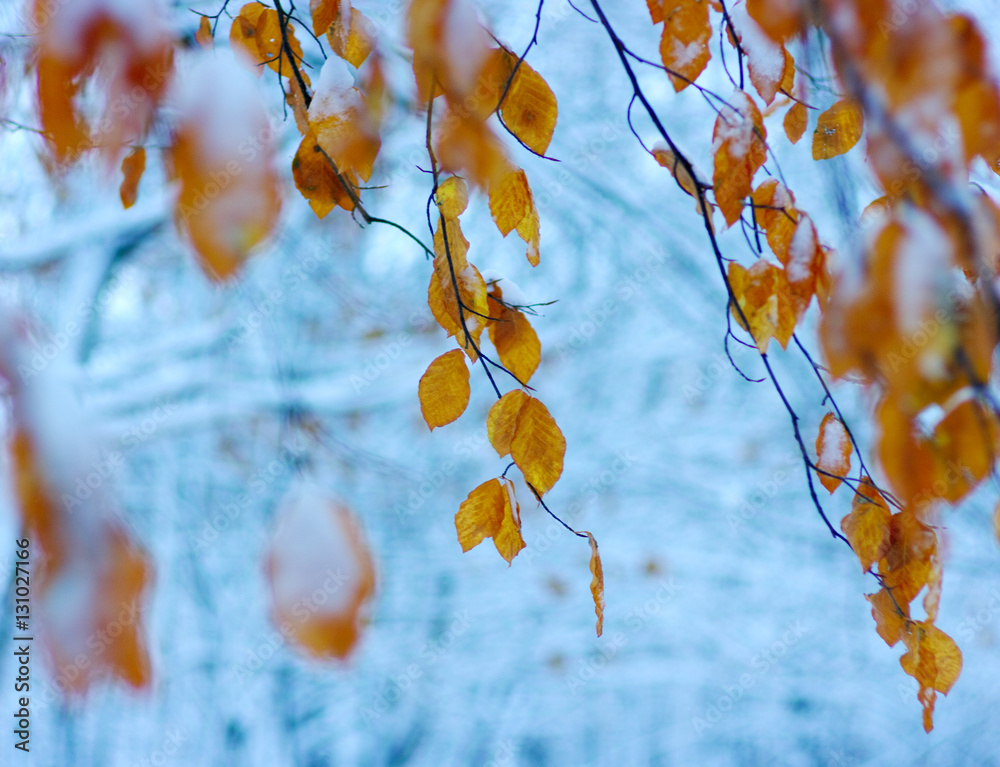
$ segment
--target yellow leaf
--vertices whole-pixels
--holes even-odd
[[[479,544],[486,538],[493,538],[499,532],[504,519],[507,493],[498,479],[491,479],[475,488],[461,504],[455,518],[458,539],[463,551],[467,552]]]
[[[562,474],[566,443],[561,431],[543,403],[534,397],[528,397],[519,411],[510,448],[511,456],[527,481],[540,496],[548,492]]]
[[[465,176],[475,185],[487,189],[501,180],[510,164],[498,139],[483,121],[450,108],[444,114],[436,140],[436,150],[442,169]]]
[[[349,9],[351,6],[349,0],[310,0],[310,9],[314,33],[317,37],[327,31],[335,19],[339,17],[340,13],[340,8],[346,5]]]
[[[211,49],[214,44],[214,39],[211,24],[207,16],[202,16],[199,23],[199,27],[195,35],[195,39],[202,48],[207,49]]]
[[[783,121],[783,126],[787,137],[792,144],[796,144],[800,140],[806,129],[808,124],[808,111],[806,106],[800,102],[794,102],[786,114]]]
[[[523,390],[515,389],[505,394],[491,407],[487,419],[487,429],[490,442],[500,457],[510,454],[512,441],[518,417],[523,406],[530,397]]]
[[[360,68],[374,48],[375,42],[374,25],[361,11],[351,7],[349,20],[345,23],[340,14],[336,16],[326,31],[328,40],[334,53],[344,59],[356,68]]]
[[[766,132],[759,109],[746,93],[737,88],[730,100],[731,106],[724,106],[716,119],[713,136],[714,156],[714,187],[716,200],[729,226],[739,219],[744,199],[751,194],[753,177],[766,159]]]
[[[457,419],[466,409],[470,396],[469,373],[465,360],[465,354],[460,350],[452,350],[436,358],[430,365],[420,380],[418,388],[422,414],[430,429],[448,424]]]
[[[261,75],[263,70],[261,66],[263,60],[257,42],[257,24],[263,12],[268,9],[260,3],[252,2],[244,5],[233,21],[230,31],[230,45],[239,55],[243,57],[257,76]]]
[[[506,97],[500,106],[500,113],[508,130],[533,151],[540,155],[544,155],[548,147],[555,129],[558,112],[556,97],[542,76],[535,71],[527,62],[522,61],[515,74]]]
[[[462,234],[458,218],[447,220],[441,216],[434,240],[435,258],[433,263],[434,271],[429,289],[429,304],[436,319],[450,335],[455,335],[459,346],[464,349],[474,363],[479,358],[476,349],[483,330],[486,326],[489,309],[485,282],[477,268],[466,260],[469,244]],[[464,308],[460,308],[456,290]],[[444,234],[447,231],[447,247]]]
[[[863,573],[867,572],[875,562],[879,561],[888,553],[890,546],[890,535],[891,513],[878,493],[872,487],[862,484],[852,504],[852,511],[841,520],[841,528],[859,559]]]
[[[851,444],[844,424],[832,413],[827,413],[822,420],[816,442],[817,457],[817,465],[819,469],[841,477],[847,476],[850,470],[850,457],[852,450]],[[824,487],[831,493],[841,484],[841,479],[820,474],[819,478]]]
[[[142,147],[136,147],[122,160],[121,169],[124,177],[120,187],[120,197],[125,209],[132,207],[136,202],[138,191],[138,186],[145,169],[146,159],[146,150]]]
[[[709,46],[712,32],[709,16],[709,5],[703,0],[677,0],[664,7],[664,18],[665,22],[660,47],[661,58],[676,91],[682,91],[690,82],[694,82],[704,69],[711,57]]]
[[[882,588],[875,594],[864,597],[872,604],[872,615],[876,622],[876,630],[880,637],[891,647],[895,645],[903,635],[909,615],[908,604],[903,604],[898,609],[891,595],[886,589]]]
[[[290,60],[284,45],[281,26],[278,14],[275,10],[268,8],[262,12],[257,20],[255,34],[258,53],[258,63],[265,64],[283,77],[294,78],[297,70],[306,84],[311,84],[308,74],[299,66],[303,59],[301,46],[295,35],[294,27],[291,21],[286,18],[287,23],[285,33],[293,56]]]
[[[468,189],[464,180],[457,176],[453,176],[446,179],[439,185],[435,194],[436,202],[442,216],[446,219],[455,219],[466,210],[468,202]]]
[[[489,205],[492,217],[500,233],[505,237],[520,224],[522,220],[534,210],[533,198],[524,171],[512,165],[501,179],[489,187]]]
[[[863,133],[864,117],[860,104],[850,99],[842,99],[820,114],[813,136],[812,155],[814,160],[828,159],[845,153],[857,143]]]
[[[758,225],[766,231],[768,243],[777,258],[785,265],[788,261],[788,250],[799,219],[799,213],[796,209],[794,195],[781,182],[774,178],[768,178],[763,181],[752,194],[752,201],[755,207],[755,215]]]
[[[522,312],[503,305],[493,298],[503,298],[498,285],[493,285],[488,304],[490,317],[497,318],[488,322],[489,336],[504,367],[512,373],[522,385],[527,384],[540,362],[541,348],[539,339],[527,318]]]
[[[513,559],[525,546],[521,533],[521,525],[518,505],[514,497],[513,483],[504,477],[501,491],[503,496],[503,516],[499,528],[493,537],[495,546],[498,552],[510,565]]]
[[[601,637],[603,630],[603,620],[605,604],[604,593],[604,581],[603,570],[597,543],[593,535],[587,531],[583,531],[588,538],[591,547],[590,570],[592,574],[591,591],[595,606],[595,612],[597,616],[596,634]]]
[[[517,231],[520,237],[526,242],[528,246],[526,254],[527,259],[532,266],[538,266],[540,259],[539,247],[540,235],[540,224],[537,210],[533,207],[531,211],[517,226]]]

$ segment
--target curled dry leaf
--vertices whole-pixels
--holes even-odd
[[[591,591],[595,606],[595,612],[597,616],[596,632],[598,637],[603,634],[603,621],[605,604],[604,591],[604,580],[603,569],[597,542],[592,534],[587,531],[583,531],[589,541],[591,549],[591,554],[589,567],[592,574]]]

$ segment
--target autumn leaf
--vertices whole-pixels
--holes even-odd
[[[122,161],[121,168],[123,178],[120,188],[120,197],[124,208],[128,209],[134,205],[137,198],[139,182],[144,172],[146,163],[146,150],[140,146],[133,149]]]
[[[841,483],[840,477],[846,477],[850,470],[850,457],[852,450],[851,444],[843,422],[832,413],[827,413],[822,420],[816,442],[817,458],[817,467],[823,471],[837,476],[832,477],[825,474],[819,474],[819,480],[827,490],[832,494]]]
[[[758,225],[766,232],[768,243],[778,260],[785,264],[789,261],[788,251],[801,214],[796,210],[794,195],[781,182],[774,178],[767,178],[753,191],[752,200],[754,207],[754,215]]]
[[[670,10],[665,5],[662,11],[665,23],[661,38],[660,51],[663,64],[676,91],[682,91],[701,74],[711,57],[709,48],[712,32],[709,17],[708,3],[701,0],[678,0],[670,3]]]
[[[522,389],[515,389],[502,396],[490,409],[487,419],[487,432],[491,444],[501,458],[511,453],[511,446],[518,417],[522,408],[530,397]]]
[[[367,622],[367,610],[375,591],[375,569],[372,557],[354,515],[336,497],[320,486],[304,482],[294,487],[280,502],[264,562],[264,569],[270,588],[272,600],[271,612],[272,620],[292,643],[316,658],[346,658],[357,644],[362,628]]]
[[[902,635],[908,651],[900,658],[900,664],[905,672],[916,679],[920,686],[918,697],[924,708],[924,728],[928,733],[933,727],[933,715],[936,692],[948,693],[960,674],[962,667],[962,654],[952,638],[932,624],[925,621],[914,621],[908,625],[908,630]]]
[[[905,510],[892,515],[890,520],[889,547],[879,565],[879,571],[883,578],[883,585],[892,590],[893,595],[900,604],[909,604],[927,584],[931,574],[932,559],[937,554],[937,538],[933,529],[919,520],[912,511]]]
[[[479,270],[465,259],[469,244],[462,233],[458,218],[448,220],[441,216],[434,240],[435,257],[428,293],[429,305],[435,318],[448,334],[455,336],[458,344],[474,363],[478,358],[477,349],[482,332],[486,326],[489,310],[486,285]]]
[[[462,175],[480,188],[487,189],[501,182],[510,167],[510,163],[499,140],[482,120],[462,113],[449,107],[442,119],[435,140],[435,150],[443,170]]]
[[[475,488],[461,504],[455,518],[458,540],[464,553],[479,545],[486,538],[493,538],[499,531],[504,520],[505,514],[507,492],[501,485],[499,479],[491,479]]]
[[[453,176],[446,179],[439,184],[435,193],[435,200],[441,214],[446,220],[455,219],[466,210],[469,198],[467,184],[459,177]]]
[[[807,5],[800,0],[747,0],[746,7],[748,13],[772,39],[778,42],[783,42],[796,35],[804,29]]]
[[[337,13],[326,30],[326,34],[332,51],[356,68],[360,68],[374,49],[375,43],[374,25],[363,13],[355,8],[350,8],[349,16],[345,19],[342,14]],[[348,7],[342,2],[338,4],[341,9]]]
[[[864,117],[860,104],[850,99],[842,99],[820,114],[813,136],[812,155],[814,160],[828,159],[845,153],[857,143],[863,133]]]
[[[596,634],[599,638],[602,634],[605,603],[604,594],[604,582],[603,569],[597,543],[593,535],[587,531],[582,531],[587,537],[591,546],[590,570],[592,574],[591,591],[595,606],[595,612],[597,616]]]
[[[729,18],[739,36],[739,45],[747,59],[750,80],[766,105],[771,105],[776,95],[780,91],[791,93],[794,83],[794,61],[782,43],[772,40],[760,27],[743,5],[735,5],[729,12]]]
[[[753,177],[766,159],[766,132],[759,109],[745,92],[737,89],[726,106],[721,109],[715,123],[713,137],[715,197],[729,227],[739,219],[744,199],[751,194]]]
[[[295,35],[295,26],[286,16],[286,25],[283,33],[279,16],[276,10],[267,8],[258,16],[254,36],[256,40],[259,64],[265,64],[274,71],[287,78],[294,79],[298,76],[302,78],[306,84],[310,85],[310,78],[300,65],[303,60],[303,54],[301,46]],[[285,38],[291,51],[291,60],[284,44]]]
[[[558,109],[556,98],[545,79],[532,68],[527,62],[522,60],[514,75],[506,96],[500,105],[500,114],[507,129],[511,133],[536,154],[544,155],[552,138],[557,121]]]
[[[298,190],[307,201],[318,218],[322,219],[336,206],[340,206],[347,210],[353,210],[354,202],[338,179],[331,165],[319,146],[314,133],[310,131],[303,138],[292,161],[292,169],[293,179]]]
[[[543,403],[534,397],[528,397],[519,411],[510,448],[511,457],[524,475],[526,480],[540,496],[548,492],[562,474],[566,443],[561,431]]]
[[[339,18],[341,9],[346,5],[347,9],[351,7],[349,0],[310,0],[310,13],[312,21],[313,31],[317,37],[325,33],[336,18]]]
[[[750,326],[745,325],[735,305],[730,306],[733,318],[752,335],[758,348],[762,353],[766,352],[771,338],[776,338],[784,349],[795,330],[795,315],[784,270],[762,259],[758,259],[749,270],[734,261],[730,263],[728,269],[728,279],[737,303]]]
[[[495,547],[500,554],[510,565],[513,559],[525,546],[521,533],[521,525],[519,507],[514,496],[514,484],[508,479],[504,478],[500,480],[503,499],[503,516],[499,527],[493,538]]]
[[[353,77],[347,69],[347,63],[331,57],[323,66],[308,112],[309,123],[319,145],[344,177],[355,186],[355,176],[366,182],[370,179],[381,144],[376,124],[369,114],[365,100],[359,90],[353,86]]]
[[[800,102],[796,101],[792,105],[786,114],[783,121],[783,125],[787,138],[792,144],[796,144],[800,140],[808,125],[808,111],[806,106]]]
[[[489,205],[492,217],[500,233],[505,237],[515,228],[528,245],[528,260],[534,266],[538,266],[538,247],[539,243],[538,216],[531,190],[523,170],[512,165],[500,179],[489,187]]]
[[[465,360],[465,354],[460,350],[452,350],[436,358],[429,366],[419,381],[419,397],[423,416],[430,429],[448,424],[460,417],[468,405],[470,396],[469,373]]]
[[[538,337],[524,313],[516,309],[510,308],[502,303],[502,290],[498,284],[493,284],[488,295],[489,315],[495,319],[488,323],[489,336],[504,367],[512,373],[522,385],[527,383],[539,365],[541,355],[541,347]]]
[[[862,482],[852,504],[852,511],[841,520],[841,528],[859,559],[863,573],[867,571],[888,553],[890,546],[890,534],[891,514],[878,492],[868,484]]]
[[[938,457],[939,486],[944,488],[939,496],[955,504],[964,498],[984,480],[996,462],[1000,436],[1000,429],[994,414],[974,399],[966,399],[953,408],[935,427],[932,442]]]
[[[259,78],[263,72],[263,60],[257,40],[257,24],[267,7],[258,2],[250,2],[241,7],[240,11],[233,21],[230,31],[230,45],[244,60]]]
[[[908,603],[898,606],[887,589],[882,588],[875,594],[866,596],[872,607],[872,615],[876,622],[876,630],[880,637],[892,648],[903,636],[909,616]]]
[[[211,49],[214,44],[214,38],[211,24],[208,16],[202,16],[199,23],[199,27],[195,35],[196,42],[204,49]]]

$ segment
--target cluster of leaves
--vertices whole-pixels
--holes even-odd
[[[942,505],[963,501],[994,470],[1000,412],[988,389],[997,334],[998,205],[968,178],[977,158],[1000,172],[1000,94],[986,64],[986,44],[972,18],[945,14],[928,2],[901,7],[888,0],[826,0],[816,3],[782,0],[750,0],[729,10],[722,2],[647,0],[653,24],[663,23],[662,62],[677,91],[692,85],[710,61],[710,4],[739,60],[739,86],[726,100],[709,93],[720,105],[713,135],[714,176],[705,183],[665,133],[633,77],[636,93],[670,145],[650,152],[697,201],[721,267],[711,211],[718,207],[728,228],[738,222],[755,236],[759,256],[749,268],[730,260],[725,275],[732,316],[750,335],[790,415],[812,488],[814,474],[831,494],[843,483],[855,491],[851,509],[841,522],[842,535],[881,588],[868,597],[879,635],[891,646],[904,641],[903,670],[918,680],[926,730],[931,730],[936,693],[947,693],[961,672],[962,656],[954,641],[935,625],[943,583],[937,531]],[[787,46],[793,42],[827,41],[836,75],[837,100],[817,117],[812,144],[812,159],[824,160],[846,153],[865,135],[866,157],[884,193],[861,216],[870,229],[853,259],[839,258],[836,280],[828,270],[837,255],[821,244],[815,225],[776,172],[754,186],[754,177],[769,164],[766,119],[782,102],[789,105],[782,124],[788,140],[795,145],[806,130],[810,108]],[[872,482],[859,452],[858,474],[851,478],[851,455],[858,450],[819,368],[798,341],[834,409],[822,419],[813,460],[800,433],[798,421],[766,358],[771,337],[786,349],[815,295],[821,316],[821,340],[830,376],[858,381],[872,396],[878,433],[875,450],[886,487]],[[593,5],[631,73],[630,52],[617,38],[596,0]],[[743,61],[763,109],[743,86]],[[923,592],[923,619],[911,616],[911,602]],[[929,434],[925,425],[933,412],[944,412]],[[765,233],[769,254],[761,249],[759,233]]]
[[[598,0],[589,0],[595,19],[611,42],[632,87],[628,116],[638,100],[662,140],[647,151],[695,202],[728,295],[727,338],[754,347],[790,418],[815,506],[834,537],[845,540],[880,586],[869,598],[878,633],[891,646],[903,640],[902,668],[919,682],[925,729],[930,729],[937,692],[948,693],[962,667],[955,643],[936,624],[943,580],[938,538],[941,507],[963,501],[995,468],[1000,411],[988,388],[997,338],[1000,207],[968,178],[976,161],[1000,172],[1000,93],[987,65],[987,45],[974,20],[922,3],[902,9],[889,0],[747,0],[728,8],[724,0],[646,0],[650,19],[660,34],[660,63],[637,56],[617,34]],[[532,266],[540,262],[540,220],[526,172],[511,159],[517,147],[544,159],[559,117],[556,96],[525,59],[537,40],[543,0],[530,44],[520,57],[484,29],[466,0],[411,0],[405,22],[414,78],[408,83],[387,83],[376,26],[346,0],[311,0],[309,26],[275,0],[245,4],[231,21],[228,44],[257,76],[272,73],[302,138],[290,167],[295,185],[320,219],[339,207],[364,221],[400,228],[432,258],[427,303],[440,326],[458,345],[432,361],[418,384],[420,408],[431,430],[459,419],[470,402],[470,366],[480,365],[498,399],[486,416],[490,443],[509,467],[471,491],[454,518],[459,542],[465,552],[489,537],[508,564],[523,547],[520,508],[507,472],[516,465],[539,504],[560,523],[543,499],[562,475],[566,441],[547,408],[529,385],[542,357],[539,339],[509,283],[472,263],[460,220],[474,192],[483,193],[500,234],[518,233]],[[176,217],[210,278],[230,278],[277,221],[281,197],[268,141],[248,158],[239,152],[244,133],[217,129],[237,121],[251,136],[266,133],[264,111],[218,60],[199,64],[151,11],[141,31],[100,3],[79,3],[95,11],[48,16],[37,0],[37,92],[40,120],[58,170],[92,149],[122,166],[122,205],[134,204],[146,162],[144,144],[172,80],[181,91],[164,161],[179,189]],[[841,155],[861,143],[883,194],[863,213],[869,229],[852,254],[833,254],[781,175],[769,143],[768,119],[783,110],[784,137],[797,145],[817,111],[810,152],[817,162]],[[365,209],[361,185],[373,179],[393,90],[412,89],[425,120],[430,186],[426,218],[433,245]],[[343,656],[354,643],[358,615],[373,590],[374,572],[360,536],[334,500],[311,497],[307,515],[298,497],[285,501],[287,526],[340,540],[355,559],[354,595],[342,615],[324,617],[293,633],[314,654]],[[669,134],[634,73],[639,64],[662,69],[675,90],[697,89],[715,113],[711,180],[699,172]],[[43,468],[30,439],[19,432],[13,443],[26,524],[40,534],[54,575],[71,555],[56,532],[65,526],[46,494]],[[813,368],[826,403],[814,453],[768,359],[771,338],[786,350],[793,342]],[[885,482],[875,482],[829,388],[828,378],[859,380],[875,403],[878,467]],[[308,579],[278,535],[268,560],[278,622]],[[811,90],[791,51],[813,45],[835,69],[832,104],[809,103],[830,93]],[[107,533],[125,584],[139,591],[147,578],[145,561],[109,527]],[[108,108],[96,124],[83,107],[86,80],[111,65]],[[816,493],[816,480],[832,494],[846,484],[854,498],[838,532],[829,521]],[[734,86],[724,98],[697,83],[714,59],[709,44],[720,33],[719,63]],[[740,224],[754,257],[746,264],[722,256],[718,234]],[[815,305],[826,369],[812,359],[795,333]],[[593,535],[566,527],[591,543],[592,592],[601,633],[604,605],[602,565]],[[123,121],[107,117],[117,97],[139,87],[149,97]],[[214,47],[220,14],[202,17],[195,38],[200,48]],[[109,658],[119,676],[142,683],[143,660]],[[314,84],[306,61],[313,48],[326,59]],[[923,592],[923,618],[911,614],[911,604]],[[188,77],[172,74],[180,58],[187,58]],[[725,44],[736,54],[737,72],[725,61]],[[517,386],[504,393],[497,381],[509,378]],[[483,351],[484,330],[497,357]],[[733,334],[733,319],[751,341]],[[928,415],[944,413],[928,431]]]

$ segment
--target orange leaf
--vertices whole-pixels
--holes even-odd
[[[320,150],[314,133],[310,132],[304,136],[292,161],[293,178],[296,186],[317,216],[322,219],[338,204],[346,210],[353,210],[354,203],[336,176],[329,162]]]
[[[842,476],[847,476],[850,470],[850,457],[852,449],[848,435],[843,423],[832,413],[827,413],[822,420],[816,442],[818,468],[831,474]],[[841,483],[840,479],[820,474],[818,479],[831,494]]]
[[[511,457],[535,491],[540,496],[548,492],[562,474],[566,442],[556,423],[543,403],[534,397],[529,397],[520,409],[510,446]]]
[[[966,399],[949,412],[934,429],[933,442],[939,457],[939,483],[946,489],[939,495],[954,504],[967,496],[989,473],[996,461],[1000,429],[993,414],[974,399]]]
[[[339,14],[335,16],[331,24],[326,31],[327,37],[333,51],[356,68],[360,68],[375,47],[375,33],[374,24],[361,12],[354,8],[350,9],[350,17],[346,22]]]
[[[436,256],[433,263],[434,271],[429,289],[429,304],[435,317],[449,335],[455,335],[459,346],[464,349],[474,363],[479,358],[476,349],[487,320],[489,310],[486,285],[478,269],[467,261],[466,256],[469,244],[462,233],[458,218],[449,220],[439,216],[439,225],[435,233],[434,244]],[[447,231],[447,243],[443,233]],[[457,297],[461,297],[461,309]]]
[[[487,419],[487,429],[490,442],[500,457],[510,454],[512,441],[518,417],[524,405],[530,397],[523,390],[515,389],[505,394],[491,407]]]
[[[768,178],[763,181],[752,194],[752,201],[755,207],[754,214],[758,224],[766,232],[768,243],[777,258],[784,264],[789,263],[788,250],[799,219],[799,213],[796,209],[794,195],[781,182],[774,178]]]
[[[120,196],[124,208],[128,209],[135,204],[138,192],[138,186],[145,169],[146,159],[146,150],[142,147],[135,147],[122,161],[121,168],[123,179],[120,188]]]
[[[898,609],[891,595],[886,589],[882,588],[875,594],[864,597],[872,604],[872,615],[876,622],[876,630],[880,637],[892,648],[902,637],[909,617],[908,604],[903,604]],[[904,612],[901,616],[900,609]]]
[[[791,143],[795,144],[800,140],[806,129],[808,124],[808,110],[805,105],[800,102],[794,102],[784,117],[783,124],[786,135]]]
[[[794,36],[804,29],[808,5],[801,0],[747,0],[747,12],[773,40],[782,42]]]
[[[789,293],[787,279],[782,269],[762,259],[758,259],[749,270],[735,262],[729,263],[728,278],[737,302],[749,322],[749,329],[745,326],[734,305],[730,306],[731,313],[738,323],[751,333],[760,351],[766,353],[771,337],[776,338],[784,349],[795,329],[795,316]]]
[[[467,552],[478,545],[486,538],[492,538],[498,534],[505,519],[505,511],[508,504],[506,490],[501,485],[499,479],[491,479],[475,488],[461,504],[455,518],[455,522],[458,539],[463,551]]]
[[[744,5],[735,5],[729,13],[730,18],[738,33],[740,47],[747,57],[750,80],[766,105],[771,105],[779,90],[791,91],[794,75],[794,62],[782,43],[771,39],[748,13]]]
[[[493,285],[488,302],[490,316],[496,318],[488,323],[489,336],[504,367],[512,373],[522,385],[527,384],[540,362],[541,346],[538,337],[527,318],[521,311],[510,308],[498,302],[496,298],[503,299],[498,285]]]
[[[521,61],[506,96],[500,107],[500,113],[508,130],[530,149],[540,155],[544,155],[553,136],[558,114],[556,97],[543,77],[539,74],[525,61]]]
[[[501,524],[493,537],[494,543],[498,552],[510,565],[513,559],[525,546],[521,533],[521,527],[519,507],[515,499],[513,483],[508,479],[502,479],[503,513]]]
[[[663,21],[664,21],[663,0],[647,0],[647,5],[652,21],[654,25]]]
[[[920,686],[918,697],[924,707],[924,729],[929,732],[933,727],[932,718],[936,692],[947,694],[960,674],[962,667],[962,654],[952,638],[928,621],[916,621],[911,623],[903,637],[908,651],[899,659],[903,670],[916,679]]]
[[[714,186],[716,200],[726,219],[728,227],[740,218],[744,199],[751,194],[753,177],[766,159],[766,133],[759,110],[750,97],[744,92],[737,89],[729,101],[733,106],[724,106],[716,121],[713,135],[714,167]]]
[[[258,52],[257,62],[266,65],[284,77],[295,78],[297,70],[307,85],[311,84],[308,75],[300,66],[303,56],[301,46],[295,35],[293,23],[286,18],[287,23],[285,33],[293,56],[290,60],[284,45],[281,26],[278,14],[275,10],[268,8],[259,14],[256,25],[255,35]]]
[[[308,119],[319,144],[334,163],[340,173],[353,182],[352,175],[357,175],[365,182],[371,177],[374,163],[381,146],[377,127],[368,112],[367,106],[361,92],[351,85],[353,78],[342,60],[331,58],[324,64],[316,90],[309,108]]]
[[[531,190],[523,170],[511,165],[505,175],[489,187],[489,203],[492,217],[502,235],[506,237],[514,228],[528,245],[527,258],[534,267],[539,264],[539,221]]]
[[[310,0],[310,9],[314,34],[318,37],[328,30],[330,26],[340,15],[340,10],[345,4],[349,9],[351,6],[349,0]]]
[[[348,509],[326,490],[317,486],[301,484],[288,493],[281,502],[264,562],[264,567],[272,595],[271,619],[293,643],[315,658],[345,658],[356,645],[362,626],[367,622],[366,609],[375,592],[375,566],[357,521]]]
[[[421,378],[418,387],[422,414],[430,429],[448,424],[460,417],[468,405],[470,396],[469,373],[465,360],[465,354],[460,350],[452,350],[440,356],[433,361]]]
[[[682,91],[690,82],[694,82],[704,69],[710,59],[709,44],[712,32],[709,17],[708,3],[700,0],[677,0],[670,3],[670,11],[664,6],[665,22],[660,45],[661,58],[676,91]]]
[[[592,574],[591,591],[595,606],[595,612],[597,616],[596,634],[601,637],[603,630],[603,620],[605,604],[604,593],[604,581],[603,570],[597,543],[591,532],[583,531],[587,536],[591,547],[590,570]]]
[[[475,10],[467,0],[412,0],[407,15],[407,41],[413,52],[413,67],[420,104],[427,104],[431,97],[444,93],[457,105],[469,98],[476,98],[480,74],[487,65],[490,55],[489,36],[478,22]]]
[[[207,49],[211,49],[214,44],[214,39],[211,24],[207,16],[202,16],[199,23],[199,27],[195,35],[195,39],[202,48]]]
[[[885,556],[879,563],[879,570],[883,577],[884,586],[892,590],[894,596],[900,604],[909,604],[927,583],[931,574],[931,562],[937,552],[937,539],[933,529],[919,521],[913,512],[904,510],[891,516],[890,523],[890,544]]]
[[[841,528],[859,559],[863,573],[867,572],[875,562],[879,561],[888,553],[890,545],[890,535],[891,513],[875,489],[862,485],[852,504],[852,511],[841,520]]]
[[[258,77],[262,74],[263,70],[261,66],[264,60],[260,52],[257,41],[257,24],[266,7],[259,2],[252,2],[244,5],[233,21],[230,31],[230,46],[241,55]]]
[[[436,139],[436,151],[442,168],[453,173],[465,175],[471,182],[486,190],[501,181],[510,165],[499,140],[482,120],[461,113],[449,107],[443,117]]]
[[[845,153],[857,143],[863,133],[864,123],[863,111],[858,103],[850,99],[842,99],[820,114],[813,136],[812,155],[814,160],[828,159]]]

